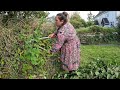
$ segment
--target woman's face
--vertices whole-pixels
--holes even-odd
[[[60,21],[57,15],[55,18],[55,23],[57,27],[59,27],[63,24],[63,20]]]

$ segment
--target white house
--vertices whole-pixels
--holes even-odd
[[[120,11],[99,11],[99,13],[94,17],[94,21],[95,21],[97,25],[109,27],[114,27],[115,26],[116,27],[118,22],[117,19],[118,16],[120,16]]]

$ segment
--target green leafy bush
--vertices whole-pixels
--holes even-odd
[[[27,19],[22,19],[22,20],[15,23],[12,22],[7,25],[7,27],[5,27],[2,25],[1,24],[0,35],[1,36],[0,39],[1,43],[0,44],[0,78],[25,78],[29,79],[36,78],[46,78],[50,76],[49,73],[53,68],[52,62],[50,59],[51,56],[55,57],[49,53],[49,49],[50,50],[52,45],[51,45],[54,40],[46,39],[39,39],[45,36],[48,36],[51,32],[52,34],[52,30],[49,30],[49,32],[44,32],[42,29],[42,24],[45,23],[46,19],[46,16],[42,15],[41,16],[38,20],[38,18],[33,18],[29,19],[29,23]]]
[[[53,77],[56,79],[119,79],[120,77],[120,67],[115,65],[111,65],[109,66],[102,60],[96,59],[98,60],[94,60],[79,68],[79,70],[78,70],[70,75],[71,74],[55,74],[57,75]]]
[[[81,43],[86,44],[98,44],[107,43],[111,43],[115,42],[115,43],[119,41],[119,39],[118,30],[115,28],[99,27],[101,26],[93,25],[95,26],[91,26],[86,28],[82,28],[75,30],[77,31],[77,35],[78,35],[81,41]]]

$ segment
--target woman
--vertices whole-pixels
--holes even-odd
[[[60,13],[56,15],[55,19],[55,23],[58,29],[57,30],[55,33],[49,35],[50,38],[57,38],[57,40],[55,44],[53,44],[52,49],[50,51],[53,53],[60,51],[61,52],[61,56],[60,59],[62,63],[62,68],[65,70],[70,72],[70,73],[78,69],[80,64],[80,42],[76,34],[76,31],[73,26],[69,23],[67,18],[68,16],[69,15],[65,12],[61,13]]]

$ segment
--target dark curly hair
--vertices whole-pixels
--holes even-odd
[[[68,18],[66,17],[68,17],[68,13],[66,12],[62,12],[64,13],[59,13],[55,16],[58,16],[58,18],[61,22],[63,19],[63,25],[67,23],[68,22]]]

